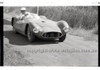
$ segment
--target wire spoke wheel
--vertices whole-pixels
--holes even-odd
[[[13,26],[13,33],[14,31],[17,35],[17,32],[15,28]]]
[[[34,35],[31,31],[29,27],[28,26],[27,32],[27,36],[29,41],[33,42],[35,40],[35,36]]]

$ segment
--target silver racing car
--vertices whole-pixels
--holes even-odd
[[[28,40],[32,42],[35,41],[36,38],[38,38],[46,40],[53,40],[57,41],[62,42],[64,41],[66,37],[66,33],[69,31],[69,27],[68,23],[62,20],[60,21],[53,21],[48,19],[44,16],[38,16],[37,14],[38,18],[33,16],[28,16],[28,15],[22,19],[18,19],[17,17],[12,17],[11,22],[11,23],[13,27],[13,31],[16,33],[20,33],[27,36]]]

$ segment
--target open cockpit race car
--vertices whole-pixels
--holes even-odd
[[[32,42],[35,41],[36,38],[38,38],[46,40],[54,40],[59,42],[63,42],[65,40],[67,32],[69,31],[69,26],[67,22],[62,20],[60,21],[53,21],[48,19],[44,16],[39,16],[36,14],[32,14],[31,16],[29,15],[25,16],[23,19],[18,19],[18,17],[12,17],[11,22],[11,23],[13,27],[13,31],[16,33],[20,33],[26,36],[27,36],[28,40]]]

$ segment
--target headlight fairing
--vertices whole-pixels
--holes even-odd
[[[63,20],[62,20],[60,21],[59,21],[57,25],[58,25],[59,28],[65,32],[68,32],[69,30],[69,26],[67,22]]]
[[[39,31],[36,27],[35,29],[34,27],[33,32],[38,33]]]
[[[37,33],[43,30],[39,27],[35,27],[34,29],[33,27],[33,32]]]
[[[62,29],[66,32],[70,31],[69,30],[69,28],[65,27]]]

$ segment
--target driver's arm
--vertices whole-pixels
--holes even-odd
[[[21,20],[22,20],[28,15],[30,14],[26,12],[22,17]]]
[[[19,14],[21,15],[15,17],[19,20],[20,20],[25,16],[23,14]]]

